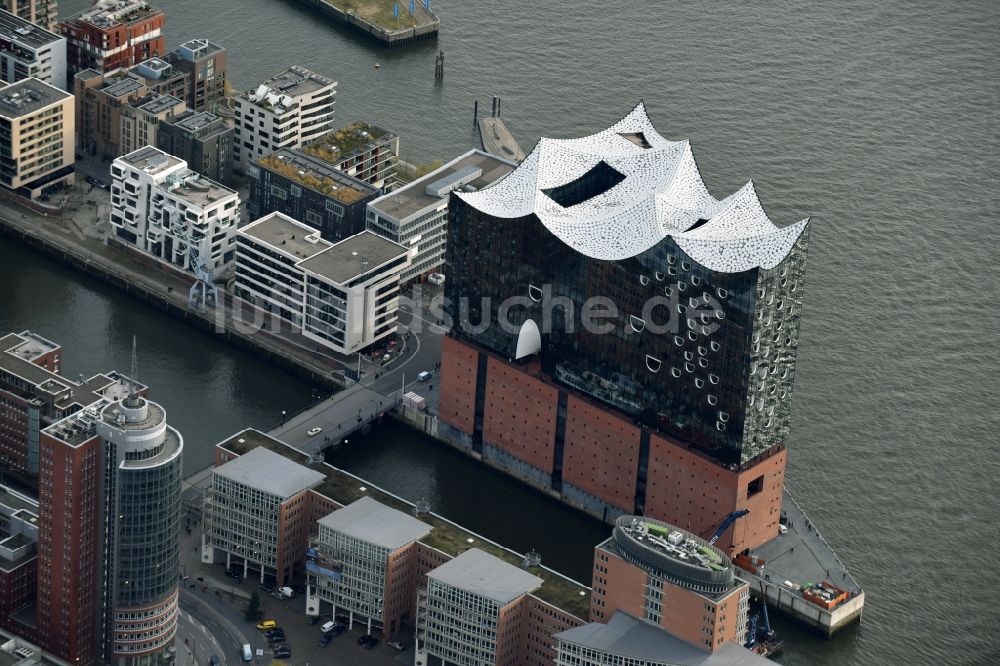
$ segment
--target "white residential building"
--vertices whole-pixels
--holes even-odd
[[[237,98],[235,112],[235,137],[237,149],[234,154],[235,169],[244,174],[252,162],[280,148],[297,148],[324,135],[332,129],[337,82],[298,66],[293,66],[261,83],[253,90]]]
[[[305,336],[341,353],[355,353],[396,331],[400,276],[410,263],[410,254],[406,248],[370,232],[365,231],[333,244],[321,239],[319,231],[280,213],[272,213],[238,230],[234,295],[248,303],[289,322]]]
[[[501,179],[513,170],[518,164],[478,150],[471,150],[436,170],[407,185],[368,203],[366,221],[367,229],[412,249],[415,253],[411,264],[401,277],[404,283],[436,271],[444,266],[447,235],[448,201],[451,191],[458,189],[469,191],[486,187]]]
[[[186,162],[151,146],[147,146],[114,160],[111,170],[113,180],[111,196],[111,234],[121,243],[161,262],[183,270],[193,271],[191,249],[197,254],[197,258],[217,279],[230,267],[235,253],[235,234],[239,219],[239,198],[236,192],[189,169]]]
[[[0,9],[0,80],[9,83],[13,83],[29,78],[36,78],[64,91],[67,86],[67,44],[65,38],[4,9]]]

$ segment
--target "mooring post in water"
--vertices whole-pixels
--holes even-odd
[[[477,125],[478,117],[478,100],[474,100],[474,117],[473,122],[474,126]]]
[[[438,55],[436,56],[435,65],[435,80],[443,80],[444,74],[444,55],[443,50],[440,50]]]

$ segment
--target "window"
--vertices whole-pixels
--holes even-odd
[[[272,185],[270,188],[270,194],[273,196],[283,200],[287,199],[287,192],[285,189]]]
[[[621,173],[602,160],[588,171],[576,179],[560,186],[541,190],[545,194],[562,207],[567,208],[577,205],[603,194],[625,180],[625,175]]]
[[[749,498],[761,492],[762,492],[764,484],[764,476],[762,475],[752,480],[748,485],[747,490],[747,498]]]

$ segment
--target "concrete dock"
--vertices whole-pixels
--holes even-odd
[[[751,592],[758,600],[764,597],[768,605],[816,629],[818,633],[829,636],[851,623],[860,620],[864,604],[865,593],[785,488],[781,510],[787,519],[788,532],[751,551],[751,557],[756,557],[764,562],[756,574],[738,567],[737,575],[750,584]],[[848,592],[848,598],[828,610],[808,600],[802,593],[801,586],[810,583],[819,583],[825,581]]]
[[[526,155],[513,136],[501,117],[491,117],[478,118],[478,126],[484,150],[494,155],[519,162],[523,161]]]

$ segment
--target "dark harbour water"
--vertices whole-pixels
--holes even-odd
[[[787,475],[789,487],[868,592],[864,622],[827,643],[789,627],[785,664],[1000,664],[996,634],[1000,580],[994,565],[998,548],[998,416],[998,240],[1000,2],[889,2],[776,0],[772,2],[504,2],[435,0],[445,25],[439,41],[391,51],[375,47],[283,0],[162,0],[169,46],[204,36],[228,47],[231,77],[243,89],[289,64],[299,63],[338,80],[338,120],[370,119],[400,134],[403,157],[414,162],[453,157],[472,143],[472,100],[503,96],[503,115],[526,149],[541,135],[576,136],[605,128],[643,98],[663,135],[691,139],[712,194],[723,196],[753,177],[768,213],[780,224],[814,216]],[[126,366],[132,333],[140,331],[141,371],[189,442],[188,463],[206,464],[210,444],[245,424],[269,425],[279,409],[309,400],[310,387],[14,246],[0,240],[0,330],[31,328],[65,344],[68,373]],[[470,504],[453,482],[458,469],[477,475],[448,451],[402,433],[388,432],[344,454],[344,465],[408,496],[438,496],[457,515]],[[508,491],[511,512],[546,511],[565,516],[517,487]],[[438,46],[446,51],[445,81],[436,85],[432,66]],[[88,3],[65,0],[60,11],[69,14]],[[584,519],[577,529],[603,533]],[[410,474],[399,475],[399,460],[410,463]],[[582,566],[567,555],[567,570]]]

